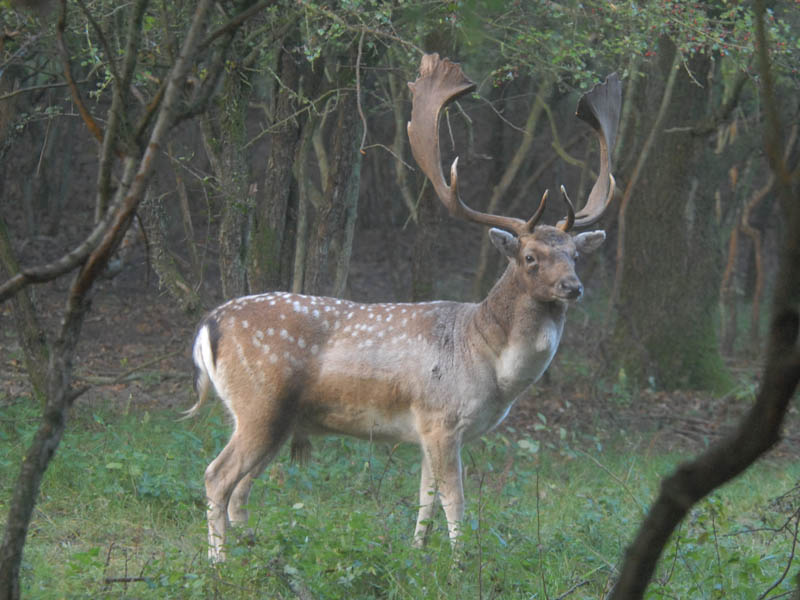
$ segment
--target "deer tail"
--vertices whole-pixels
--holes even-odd
[[[194,381],[194,386],[198,399],[194,405],[183,413],[182,419],[187,419],[195,416],[206,400],[213,384],[212,380],[216,361],[216,349],[218,338],[218,331],[215,321],[209,318],[201,325],[195,338],[192,355],[195,370]]]

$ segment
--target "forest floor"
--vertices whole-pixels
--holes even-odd
[[[634,433],[641,434],[650,446],[665,450],[699,451],[729,430],[750,405],[757,386],[758,364],[744,361],[729,364],[739,385],[723,398],[695,391],[664,391],[632,389],[622,380],[608,381],[599,376],[600,344],[587,344],[596,328],[588,312],[579,306],[570,312],[561,349],[545,377],[517,403],[500,429],[508,436],[528,435],[537,439],[564,440],[565,435],[599,441]],[[75,358],[75,379],[89,389],[77,402],[120,406],[127,410],[172,410],[177,416],[195,402],[191,378],[190,343],[199,317],[183,313],[158,286],[156,277],[148,268],[143,246],[135,250],[129,264],[117,277],[99,280]],[[403,285],[396,264],[410,254],[414,236],[398,231],[388,244],[386,231],[361,231],[355,241],[348,296],[368,301],[387,300],[397,296],[397,289]],[[0,305],[0,405],[29,394],[29,386],[15,332],[11,302]],[[53,235],[16,240],[22,264],[39,264],[55,258],[80,236],[81,223],[76,219]],[[32,288],[48,335],[55,335],[71,278],[64,278]],[[447,232],[462,240],[460,248],[451,242],[435,259],[448,269],[438,279],[469,281],[474,250],[463,245],[474,243],[461,231]],[[794,403],[787,418],[784,441],[773,451],[776,456],[797,456],[800,452],[800,416]],[[210,268],[202,292],[210,308],[222,300]],[[10,231],[21,231],[23,214],[6,216]],[[382,251],[388,246],[393,248],[391,258]]]

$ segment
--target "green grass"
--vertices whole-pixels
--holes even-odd
[[[468,509],[463,546],[455,558],[447,540],[444,516],[440,510],[428,548],[414,551],[409,544],[416,514],[418,450],[335,438],[317,439],[310,463],[301,467],[290,463],[285,451],[254,486],[250,504],[255,541],[244,538],[231,543],[228,563],[214,567],[206,562],[206,531],[202,483],[204,468],[226,441],[229,431],[218,405],[198,419],[178,422],[173,412],[118,412],[79,405],[74,411],[60,449],[45,476],[21,571],[25,598],[295,598],[303,586],[317,598],[555,598],[571,590],[569,598],[600,598],[611,582],[623,552],[660,481],[685,456],[653,454],[647,434],[622,438],[604,447],[566,435],[559,443],[539,446],[531,439],[513,440],[499,432],[464,450]],[[667,550],[648,598],[756,598],[780,577],[790,557],[792,527],[776,532],[800,505],[797,493],[775,500],[794,488],[800,476],[800,464],[764,462],[695,508]],[[37,424],[36,410],[27,403],[3,405],[0,421],[0,509],[5,514],[21,456]],[[790,591],[790,575],[772,594]]]

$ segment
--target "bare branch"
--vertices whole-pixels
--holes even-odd
[[[70,60],[70,54],[64,39],[64,33],[66,26],[67,5],[66,0],[61,0],[62,9],[57,24],[56,30],[57,36],[57,46],[62,63],[65,79],[77,108],[87,127],[92,134],[97,140],[102,142],[103,138],[103,133],[100,127],[89,112],[85,105],[75,82],[72,76]]]
[[[19,273],[13,276],[0,286],[0,302],[7,300],[25,286],[35,283],[43,283],[57,278],[73,270],[82,263],[99,242],[108,227],[112,215],[121,204],[121,199],[115,202],[113,209],[109,211],[105,218],[97,224],[87,238],[75,248],[57,260],[42,266],[21,269]]]

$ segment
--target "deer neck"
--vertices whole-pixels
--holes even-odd
[[[559,301],[544,302],[532,298],[514,275],[515,266],[511,263],[483,302],[479,304],[474,316],[472,325],[479,336],[490,361],[494,362],[498,386],[504,394],[514,397],[539,378],[549,365],[559,344],[564,324],[567,306],[565,302]]]

